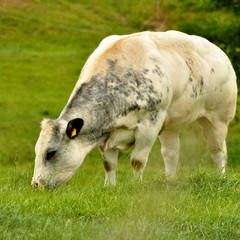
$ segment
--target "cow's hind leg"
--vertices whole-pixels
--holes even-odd
[[[211,121],[206,118],[201,118],[199,121],[203,129],[203,134],[208,146],[209,151],[210,151],[213,162],[216,164],[217,168],[221,174],[225,174],[225,167],[227,163],[227,152],[226,141],[225,141],[227,134],[228,128],[228,124],[224,122],[220,121]]]
[[[109,186],[111,185],[115,186],[116,184],[116,171],[118,159],[118,150],[114,149],[108,149],[108,150],[102,153],[103,157],[103,161],[105,170],[106,171],[105,180],[105,186]]]
[[[160,134],[159,138],[161,143],[161,152],[164,160],[166,175],[168,178],[172,178],[176,176],[176,174],[179,158],[180,141],[179,140],[179,131],[177,130],[165,130]]]

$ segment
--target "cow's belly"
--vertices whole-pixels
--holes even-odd
[[[191,97],[185,96],[184,96],[180,99],[179,99],[171,104],[170,105],[167,111],[167,112],[163,126],[163,129],[167,129],[178,128],[185,124],[191,123],[192,122],[202,117],[206,114],[204,97],[202,97],[191,99]]]

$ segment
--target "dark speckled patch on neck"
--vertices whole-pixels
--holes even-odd
[[[121,117],[128,115],[131,112],[135,111],[150,112],[150,120],[154,122],[159,110],[159,105],[162,100],[163,94],[155,89],[153,82],[148,76],[148,72],[155,73],[159,79],[165,76],[160,67],[155,64],[152,69],[140,69],[136,70],[133,66],[125,64],[125,66],[119,64],[118,59],[107,59],[108,67],[105,73],[97,73],[91,77],[90,81],[82,84],[66,107],[64,114],[68,114],[71,112],[84,111],[91,115],[91,129],[88,130],[92,132],[101,130],[101,132],[107,132],[114,127],[115,119]]]

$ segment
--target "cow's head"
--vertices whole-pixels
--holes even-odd
[[[76,118],[68,122],[61,120],[53,120],[47,119],[43,120],[41,125],[42,129],[38,140],[35,147],[35,154],[36,152],[34,174],[32,180],[32,185],[37,188],[40,187],[51,188],[63,185],[65,183],[72,177],[75,172],[79,167],[87,154],[93,147],[90,143],[85,143],[82,141],[80,132],[85,122],[80,118]]]

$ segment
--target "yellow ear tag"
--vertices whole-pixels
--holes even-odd
[[[77,135],[77,131],[76,128],[74,128],[71,133],[71,137],[73,137]]]

